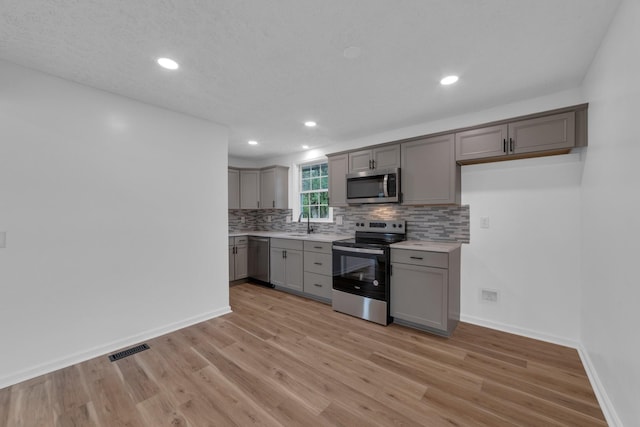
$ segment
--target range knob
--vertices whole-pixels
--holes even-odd
[[[397,227],[396,224],[393,224],[393,228],[396,228]]]

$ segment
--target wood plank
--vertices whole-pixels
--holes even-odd
[[[188,427],[213,426],[357,426],[420,425],[437,426],[602,426],[606,423],[576,350],[462,322],[449,340],[395,324],[386,327],[333,311],[329,305],[253,284],[242,283],[229,289],[232,313],[146,341],[152,348],[113,363],[103,356],[0,390],[0,425],[15,426],[94,425],[102,427],[179,425]]]

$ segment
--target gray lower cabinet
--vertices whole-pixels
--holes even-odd
[[[460,304],[460,248],[449,252],[437,252],[400,249],[391,249],[392,274],[391,283],[390,309],[394,322],[435,333],[439,335],[450,336],[457,325],[459,320]]]
[[[331,301],[332,283],[332,242],[304,241],[304,293],[317,299],[327,302]]]
[[[303,242],[299,240],[271,238],[270,247],[270,280],[273,285],[294,290],[299,292],[303,292],[303,282],[304,278],[303,271]]]
[[[248,277],[248,238],[244,235],[239,237],[229,237],[229,279],[230,281],[242,279]]]
[[[461,191],[461,167],[456,163],[454,134],[448,134],[401,143],[401,157],[402,167],[401,171],[402,203],[408,205],[459,204]]]

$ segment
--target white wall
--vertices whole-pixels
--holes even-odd
[[[582,232],[583,236],[582,255],[583,300],[582,311],[582,342],[593,370],[614,406],[619,418],[615,425],[636,426],[640,423],[640,285],[638,278],[638,264],[640,252],[640,166],[640,135],[637,130],[640,113],[640,56],[637,48],[640,41],[640,2],[629,0],[622,3],[585,80],[584,89],[590,103],[589,120],[589,145],[585,162],[582,189]]]
[[[219,200],[226,200],[227,130],[221,126],[79,85],[0,61],[0,130],[0,231],[6,231],[6,248],[0,250],[0,387],[112,350],[229,310],[227,267],[227,209],[219,209]]]
[[[462,167],[462,203],[470,206],[471,243],[463,246],[461,311],[462,320],[576,347],[579,335],[580,295],[580,186],[582,164],[580,152],[567,155],[466,166]],[[498,291],[498,302],[481,301],[482,288]],[[480,228],[480,217],[489,217],[489,228]]]

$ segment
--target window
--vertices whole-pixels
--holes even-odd
[[[311,220],[320,221],[331,221],[332,212],[328,204],[328,162],[317,162],[300,166],[300,211],[305,219],[310,213]]]

